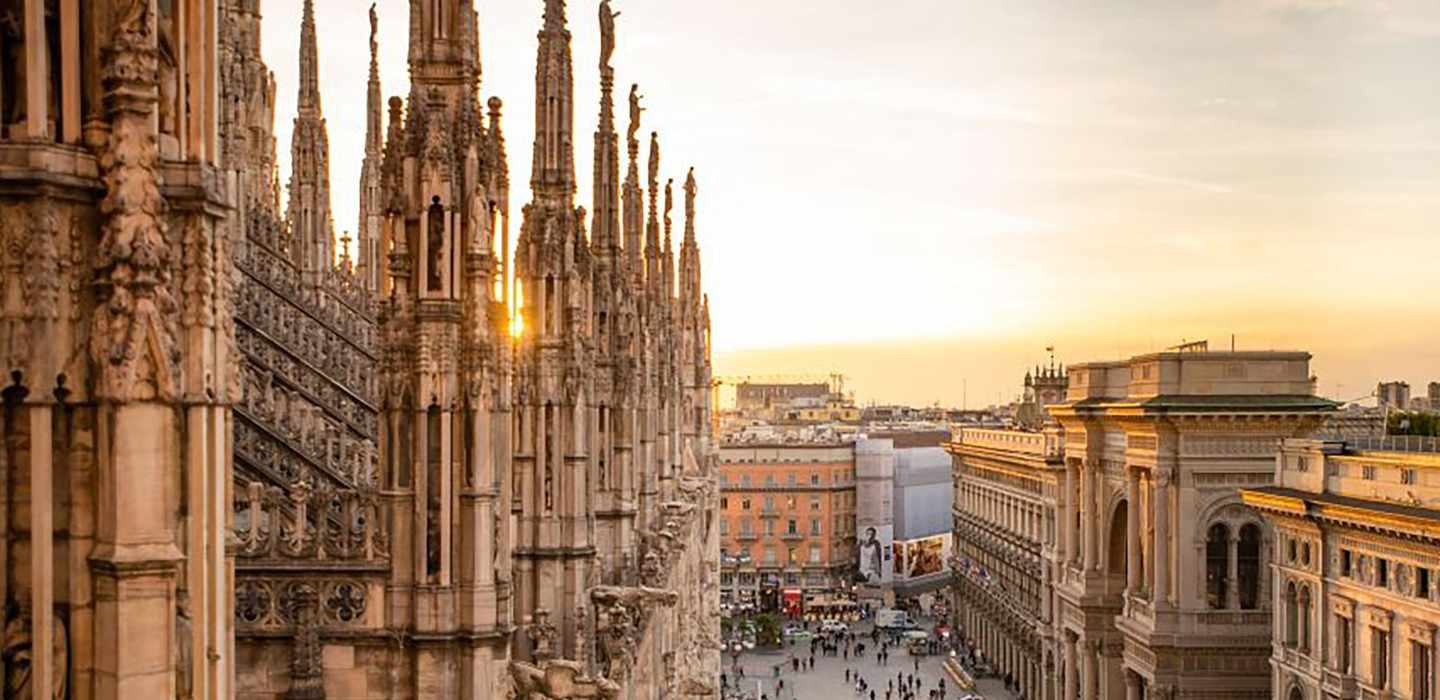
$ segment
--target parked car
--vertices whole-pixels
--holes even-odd
[[[844,622],[836,620],[829,620],[822,623],[820,628],[822,632],[829,633],[844,633],[849,631],[849,626]]]
[[[785,626],[782,632],[783,636],[788,637],[794,637],[809,636],[811,633],[804,626],[796,624],[791,624]]]

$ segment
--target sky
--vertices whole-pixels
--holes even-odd
[[[646,97],[643,130],[661,132],[663,178],[681,179],[692,164],[699,183],[697,227],[711,307],[716,374],[726,378],[843,375],[859,401],[978,406],[1014,398],[1026,367],[1046,360],[1049,345],[1062,363],[1117,359],[1203,338],[1227,348],[1308,350],[1322,395],[1348,400],[1366,396],[1378,380],[1407,379],[1417,393],[1440,376],[1440,84],[1440,5],[1430,0],[1106,0],[1078,3],[1061,0],[728,0],[724,2],[612,0],[617,18],[617,101],[635,81]],[[364,2],[317,0],[321,83],[331,148],[331,186],[337,231],[354,230],[365,123],[368,20]],[[536,39],[542,0],[475,0],[480,18],[484,95],[503,98],[515,212],[528,198]],[[597,3],[571,0],[568,11],[575,55],[578,204],[590,205],[591,150],[598,109]],[[282,185],[289,177],[289,142],[296,95],[300,0],[264,0],[263,54],[278,80],[277,133]],[[405,94],[408,1],[379,2],[382,87],[386,95]]]

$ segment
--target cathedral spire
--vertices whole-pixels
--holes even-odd
[[[685,225],[684,236],[679,255],[680,275],[680,297],[687,310],[694,310],[698,308],[700,293],[700,259],[695,227],[697,185],[693,166],[689,171],[684,185],[685,197]]]
[[[365,146],[367,156],[380,153],[383,149],[383,113],[384,105],[379,74],[378,59],[378,21],[376,6],[373,2],[369,10],[370,28],[370,61],[367,88],[367,126]]]
[[[291,258],[311,285],[319,285],[327,272],[334,268],[336,244],[330,207],[328,152],[328,137],[321,107],[318,83],[318,57],[313,0],[305,0],[301,28],[301,46],[299,58],[300,86],[291,144],[292,152],[292,171],[289,183],[286,215]]]
[[[638,84],[632,84],[629,96],[629,123],[627,129],[628,168],[624,188],[624,244],[626,260],[633,287],[642,287],[644,267],[641,244],[643,232],[644,203],[639,180],[638,162],[639,144],[636,136],[640,128],[643,109],[640,105],[641,96],[638,91]]]
[[[569,206],[576,189],[572,135],[573,131],[573,78],[569,32],[566,28],[564,0],[545,0],[544,22],[538,37],[536,80],[536,131],[533,151],[532,186],[535,201]]]
[[[657,132],[651,132],[649,155],[648,182],[649,203],[645,245],[646,286],[652,294],[658,295],[662,279],[660,275],[660,238],[661,234],[658,216],[658,201],[659,189],[658,180],[660,160],[660,149]]]
[[[382,166],[384,147],[384,103],[379,76],[378,61],[378,21],[376,6],[372,4],[369,11],[370,27],[370,62],[367,89],[367,120],[365,140],[365,154],[362,162],[360,180],[360,216],[355,243],[357,254],[357,270],[362,285],[373,293],[381,290],[384,266],[380,259],[380,238],[384,214]]]
[[[313,0],[305,0],[302,13],[301,38],[299,55],[300,65],[300,81],[297,105],[301,112],[308,110],[318,113],[321,108],[318,74],[318,55]]]
[[[613,99],[614,70],[609,63],[614,47],[614,20],[618,13],[611,12],[609,0],[602,0],[599,7],[599,20],[601,31],[600,75],[601,89],[599,118],[594,144],[594,194],[592,228],[592,243],[601,259],[613,265],[618,264],[619,232],[619,167],[618,136],[615,130]]]
[[[668,179],[664,191],[664,233],[663,258],[663,295],[667,300],[674,297],[675,287],[675,262],[672,243],[672,225],[670,213],[673,207],[673,179]]]

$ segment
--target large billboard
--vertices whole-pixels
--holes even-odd
[[[950,536],[942,534],[918,539],[893,543],[894,559],[894,579],[901,580],[925,577],[945,570],[950,548]]]
[[[859,544],[858,581],[868,585],[884,585],[892,582],[894,571],[892,555],[893,526],[889,525],[868,525],[862,530]]]
[[[855,447],[856,463],[856,517],[859,557],[856,581],[867,586],[888,586],[893,580],[894,572],[892,547],[893,539],[893,509],[892,498],[895,455],[892,440],[858,440]]]

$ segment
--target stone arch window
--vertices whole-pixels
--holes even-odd
[[[1299,634],[1299,648],[1306,653],[1310,652],[1312,599],[1309,585],[1303,585],[1299,588],[1298,599],[1298,606],[1299,618],[1298,622]]]
[[[1258,609],[1260,601],[1261,556],[1261,529],[1256,523],[1248,523],[1240,528],[1237,549],[1237,581],[1240,609]]]
[[[1304,694],[1299,686],[1292,686],[1291,690],[1287,697],[1287,700],[1305,700]]]
[[[1286,645],[1293,648],[1298,644],[1298,598],[1296,585],[1292,582],[1288,582],[1286,587],[1285,594],[1285,641]]]
[[[1211,609],[1223,609],[1227,607],[1228,593],[1229,552],[1230,530],[1224,523],[1215,523],[1208,529],[1205,548],[1206,563],[1205,568],[1206,598],[1207,606]]]
[[[1127,559],[1128,507],[1127,500],[1121,499],[1115,507],[1109,534],[1108,555],[1108,573],[1119,575],[1123,577],[1127,574],[1129,564]]]

